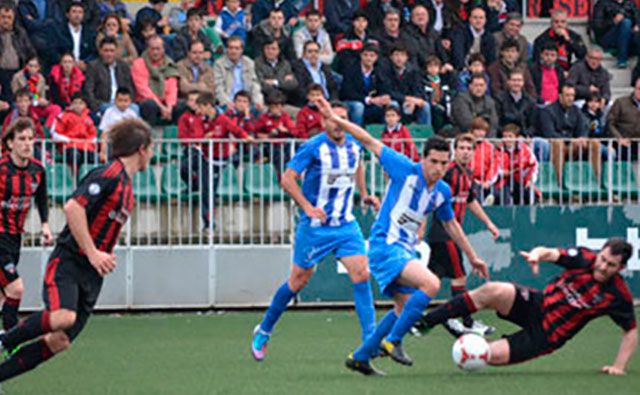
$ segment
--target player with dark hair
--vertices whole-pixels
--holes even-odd
[[[469,132],[456,137],[454,144],[454,159],[449,165],[443,179],[451,187],[453,210],[457,221],[462,225],[467,208],[485,225],[495,239],[499,236],[499,231],[483,209],[476,199],[477,186],[473,179],[473,175],[468,167],[474,156],[475,138]],[[466,274],[461,251],[445,230],[441,221],[434,214],[428,233],[427,238],[431,252],[428,267],[438,278],[451,278],[451,291],[452,297],[462,294],[466,291]],[[458,320],[449,320],[444,324],[447,329],[458,336],[469,331],[483,335],[494,333],[495,329],[471,318],[471,316],[464,316],[462,322]]]
[[[47,245],[51,243],[53,238],[48,223],[48,204],[45,169],[40,161],[33,159],[35,130],[32,121],[23,117],[14,122],[6,131],[2,137],[2,143],[4,150],[9,153],[0,160],[0,288],[2,292],[0,299],[4,299],[2,310],[3,330],[9,330],[18,323],[18,312],[24,290],[24,284],[18,273],[17,268],[20,257],[21,235],[24,231],[24,224],[34,197],[40,218],[43,237],[43,244]]]
[[[537,275],[539,271],[539,263],[551,262],[565,269],[541,291],[506,282],[489,282],[474,290],[465,293],[432,311],[423,318],[424,324],[431,328],[452,318],[468,315],[480,310],[488,309],[495,310],[500,317],[522,327],[520,331],[490,343],[491,351],[488,363],[492,365],[503,365],[523,362],[559,349],[593,319],[607,315],[623,330],[622,341],[614,364],[602,368],[603,372],[612,375],[624,375],[626,366],[637,346],[638,338],[632,295],[620,273],[634,252],[632,246],[622,238],[610,238],[598,253],[585,248],[557,248],[537,247],[528,252],[519,252]]]
[[[274,327],[289,303],[306,285],[315,271],[315,266],[331,253],[343,263],[353,284],[355,307],[360,324],[363,339],[372,334],[375,324],[375,312],[369,274],[365,243],[360,227],[352,212],[354,195],[357,187],[363,201],[378,208],[379,203],[376,197],[368,194],[366,186],[362,161],[362,147],[352,138],[346,134],[343,127],[335,119],[347,118],[347,106],[338,102],[326,106],[333,106],[331,119],[325,119],[326,132],[320,133],[303,144],[288,164],[282,178],[282,187],[301,208],[301,218],[297,226],[294,247],[293,262],[288,280],[284,282],[276,292],[269,307],[262,320],[255,328],[251,347],[253,357],[261,362],[265,357],[267,343]],[[302,188],[297,184],[304,173]]]
[[[11,350],[33,339],[38,339],[23,346],[0,365],[0,383],[34,368],[54,355],[66,350],[85,326],[98,298],[104,277],[115,269],[116,261],[113,249],[133,207],[132,179],[137,172],[145,170],[154,154],[150,127],[141,120],[124,120],[112,128],[109,135],[113,161],[95,169],[85,176],[64,207],[67,222],[49,259],[44,277],[43,298],[45,309],[29,316],[8,332],[0,334],[0,349]]]
[[[469,257],[470,263],[483,277],[487,277],[487,267],[485,262],[477,256],[455,218],[451,205],[451,192],[449,187],[442,179],[449,161],[449,142],[439,137],[431,137],[425,145],[422,162],[415,163],[405,156],[384,145],[360,127],[337,115],[324,98],[317,100],[318,107],[326,118],[345,130],[366,148],[377,156],[390,181],[381,209],[371,230],[368,255],[371,271],[381,291],[394,299],[394,308],[382,318],[375,330],[354,353],[349,355],[345,363],[348,368],[366,375],[379,375],[383,374],[371,365],[370,360],[382,350],[396,362],[409,366],[413,362],[403,351],[401,340],[420,317],[440,288],[440,280],[417,260],[415,252],[419,229],[423,226],[429,214],[434,211],[437,218],[442,221],[445,229]]]

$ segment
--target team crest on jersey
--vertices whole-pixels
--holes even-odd
[[[14,263],[9,263],[4,266],[4,270],[9,273],[14,274],[16,271],[16,267]]]
[[[570,257],[576,257],[578,254],[578,250],[575,248],[571,248],[567,250],[567,255]]]
[[[88,190],[89,194],[94,196],[99,194],[101,190],[100,186],[96,183],[92,183],[91,185],[90,183]]]

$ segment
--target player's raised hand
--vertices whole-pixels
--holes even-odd
[[[524,251],[520,251],[520,255],[524,258],[531,267],[532,271],[534,275],[538,275],[539,273],[539,267],[540,259],[539,255],[534,252],[535,251],[528,252]]]
[[[626,374],[625,370],[617,367],[615,366],[605,366],[601,368],[601,372],[609,375],[616,376],[622,376]]]
[[[109,254],[98,250],[94,253],[89,256],[88,257],[91,264],[93,266],[100,276],[104,277],[106,275],[110,273],[115,269],[116,263],[116,258],[115,254]]]
[[[363,199],[363,203],[370,206],[376,211],[378,211],[380,207],[380,202],[376,195],[368,195]]]
[[[312,206],[307,209],[304,210],[306,215],[310,218],[315,219],[319,219],[323,224],[327,221],[327,216],[323,209],[316,207]]]
[[[489,279],[489,274],[488,267],[485,261],[482,259],[478,257],[474,257],[474,258],[469,260],[473,268],[473,272],[480,277],[485,279]]]
[[[315,99],[315,104],[318,108],[318,109],[324,117],[328,119],[332,118],[334,114],[330,102],[328,101],[323,97],[319,97],[316,101]]]

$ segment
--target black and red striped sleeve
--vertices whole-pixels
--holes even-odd
[[[89,211],[95,204],[95,203],[107,198],[114,190],[116,188],[119,181],[118,177],[108,177],[104,174],[108,169],[108,167],[100,167],[92,171],[83,179],[78,187],[72,194],[71,199],[75,200]]]
[[[35,201],[40,219],[42,223],[48,222],[48,200],[47,189],[46,172],[43,167],[41,170],[40,182],[36,190],[34,195]]]
[[[633,303],[633,297],[625,281],[619,276],[615,276],[613,280],[614,287],[617,295],[617,303],[610,308],[608,314],[615,323],[625,331],[636,329],[637,325]]]
[[[594,264],[597,254],[593,251],[587,248],[581,247],[571,247],[566,249],[562,248],[560,250],[560,258],[554,263],[567,269],[571,269],[586,268],[590,267]]]
[[[468,179],[470,183],[468,196],[467,203],[470,203],[474,202],[477,198],[477,192],[480,188],[476,181],[474,180],[472,175],[470,173]]]

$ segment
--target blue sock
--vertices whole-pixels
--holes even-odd
[[[393,309],[381,319],[372,335],[368,337],[358,349],[353,354],[355,360],[362,361],[371,359],[375,354],[378,351],[380,343],[391,330],[396,322],[398,318]]]
[[[286,309],[288,304],[296,294],[289,287],[287,280],[276,292],[274,295],[270,305],[260,325],[260,327],[264,332],[271,333],[275,324]]]
[[[354,298],[356,312],[359,320],[362,332],[362,341],[364,342],[373,332],[375,328],[375,311],[370,281],[367,280],[362,282],[353,284]]]
[[[387,340],[393,342],[401,341],[404,336],[421,316],[431,300],[431,297],[422,291],[418,289],[409,299],[406,303],[400,316],[387,337]]]

